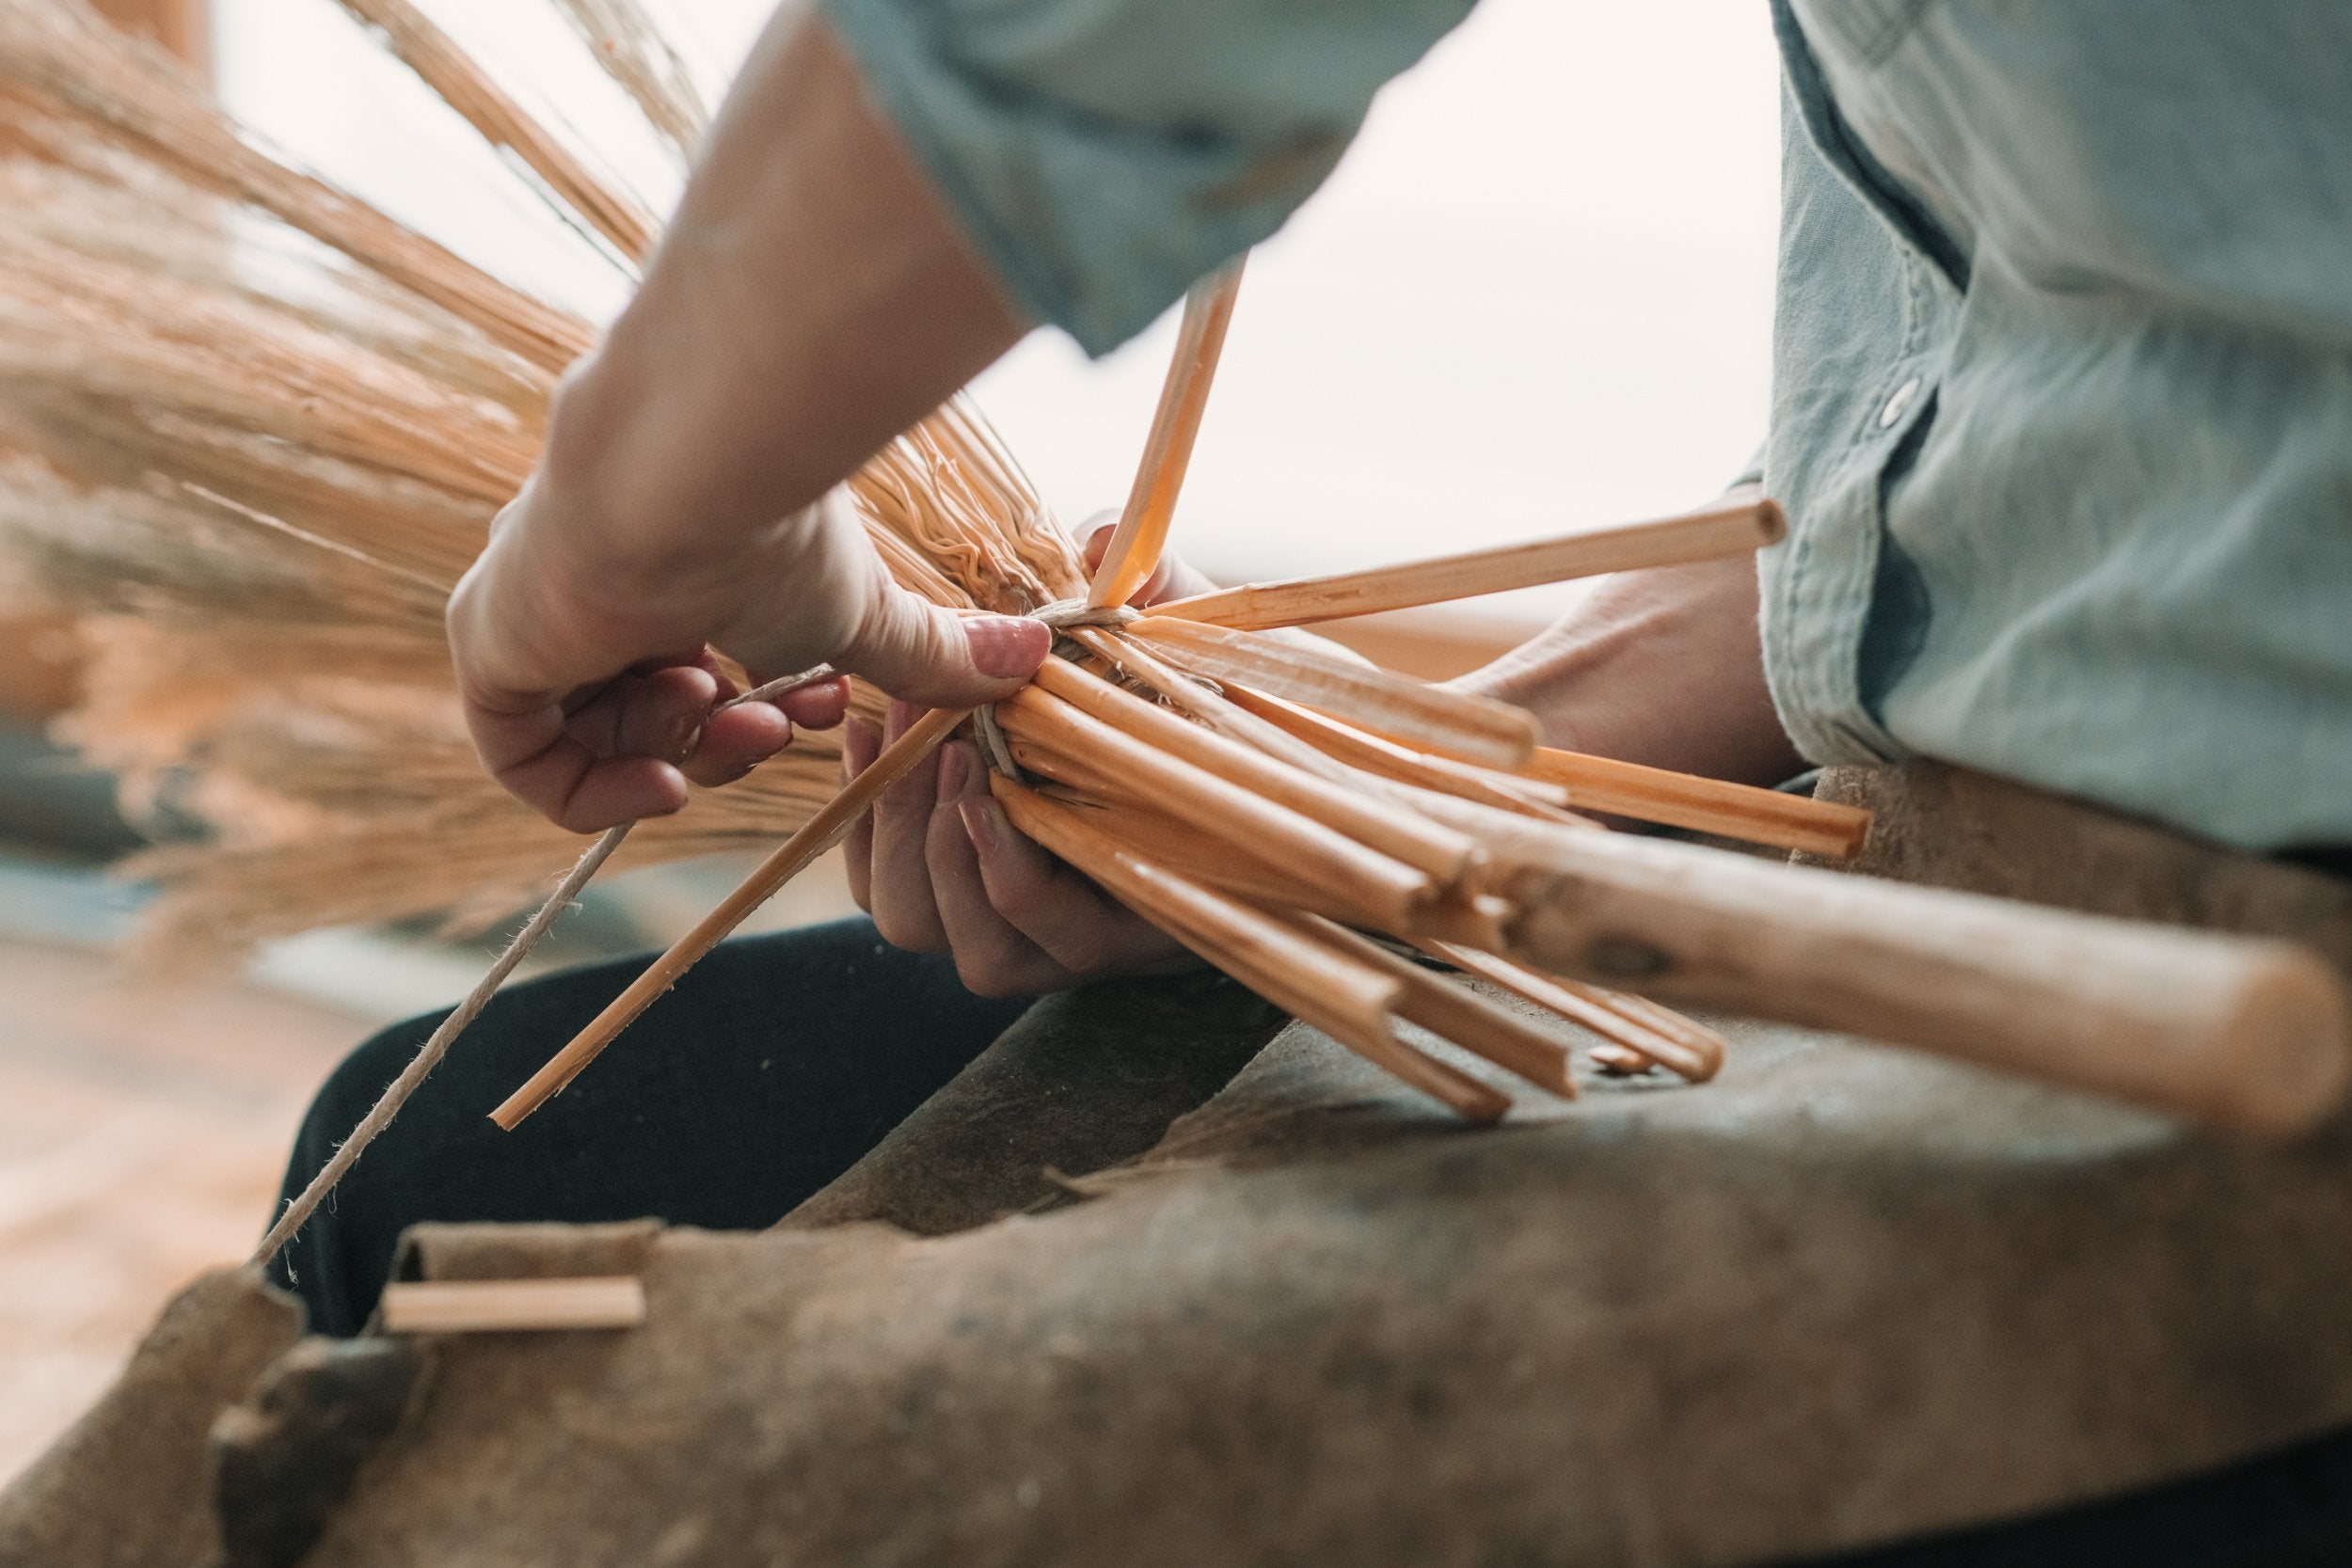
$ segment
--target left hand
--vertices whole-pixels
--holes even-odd
[[[1198,965],[1189,951],[1019,832],[989,791],[987,770],[972,742],[955,739],[882,794],[845,845],[850,891],[887,942],[907,950],[953,954],[960,979],[976,995],[1040,995],[1116,974],[1174,973]],[[923,710],[894,702],[885,736],[852,719],[844,730],[845,769],[853,778]],[[1210,591],[1208,579],[1168,556],[1131,602],[1142,604]],[[1097,564],[1111,531],[1095,528],[1084,551],[1089,568]]]

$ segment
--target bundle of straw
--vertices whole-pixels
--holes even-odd
[[[2341,995],[2290,949],[2164,933],[1846,879],[1605,831],[1583,809],[1836,855],[1854,851],[1867,822],[1841,808],[1543,749],[1519,710],[1409,681],[1268,630],[1596,572],[1757,548],[1779,535],[1767,501],[1543,544],[1128,610],[1163,548],[1239,281],[1237,266],[1195,290],[1133,495],[1092,576],[975,410],[956,403],[880,451],[844,489],[898,579],[943,605],[1043,618],[1061,637],[1033,685],[986,714],[930,713],[844,787],[835,743],[817,736],[674,816],[609,834],[575,864],[523,942],[608,858],[640,862],[788,838],[752,879],[496,1114],[508,1126],[546,1101],[758,901],[846,833],[878,793],[954,732],[975,727],[1013,822],[1212,963],[1472,1120],[1493,1120],[1510,1102],[1491,1083],[1410,1043],[1406,1021],[1560,1096],[1577,1090],[1563,1037],[1458,979],[1471,974],[1595,1032],[1605,1067],[1710,1076],[1723,1040],[1626,987],[1908,1041],[2253,1126],[2300,1125],[2333,1099],[2347,1070]],[[216,836],[146,860],[167,885],[156,942],[214,951],[321,923],[510,907],[578,849],[478,775],[456,724],[439,606],[539,450],[553,375],[592,341],[588,325],[501,282],[242,138],[168,63],[59,0],[0,0],[0,128],[49,160],[0,168],[21,222],[0,239],[0,436],[23,455],[0,476],[0,520],[24,576],[87,616],[94,668],[72,735],[151,795],[170,784]],[[583,152],[536,120],[408,0],[342,0],[597,246],[630,266],[655,240],[655,222]],[[563,0],[610,72],[682,150],[700,108],[632,0]],[[425,1070],[516,957],[513,949],[413,1071]]]

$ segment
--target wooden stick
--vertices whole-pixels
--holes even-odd
[[[1425,941],[1416,943],[1432,956],[1521,996],[1618,1045],[1694,1083],[1708,1081],[1720,1070],[1727,1044],[1722,1037],[1664,1008],[1643,1003],[1648,1016],[1637,1015],[1623,1004],[1642,1001],[1584,983],[1546,975],[1472,947],[1445,942]],[[1660,1027],[1659,1019],[1671,1020],[1677,1028]]]
[[[1567,1047],[1512,1010],[1392,953],[1353,931],[1313,914],[1298,914],[1294,918],[1339,950],[1396,979],[1403,989],[1395,1011],[1416,1024],[1555,1095],[1573,1100],[1577,1095]]]
[[[1860,852],[1871,824],[1871,813],[1859,808],[1582,753],[1539,748],[1525,771],[1531,776],[1565,786],[1577,807],[1846,861]]]
[[[393,1334],[609,1330],[640,1326],[648,1315],[643,1281],[635,1276],[390,1283],[384,1287],[379,1307],[383,1331]]]
[[[1139,620],[1123,628],[1128,637],[1146,642],[1180,668],[1339,715],[1423,751],[1507,770],[1523,768],[1534,754],[1539,732],[1532,715],[1508,705],[1452,691],[1294,642],[1276,641],[1259,634],[1164,617]]]
[[[1450,942],[1484,951],[1503,946],[1508,942],[1508,926],[1518,911],[1504,899],[1491,895],[1456,891],[1418,911],[1412,923],[1391,933],[1404,940]]]
[[[1140,800],[1184,821],[1213,841],[1244,842],[1288,868],[1295,879],[1321,888],[1344,907],[1362,911],[1384,926],[1408,922],[1414,910],[1435,899],[1438,887],[1427,874],[1377,851],[1316,820],[1129,736],[1033,686],[996,705],[997,720],[1021,767],[1098,795]]]
[[[1351,768],[1426,791],[1453,796],[1501,811],[1557,822],[1570,799],[1565,789],[1416,751],[1236,683],[1226,686],[1224,695],[1233,705],[1317,748]]]
[[[2343,983],[2316,955],[2288,943],[2131,923],[1763,861],[1637,835],[1544,829],[1527,822],[1499,888],[1518,908],[1508,958],[1645,994],[1917,1047],[2247,1131],[2281,1133],[2307,1128],[2339,1103],[2352,1071],[2352,1022]]]
[[[1466,1119],[1482,1125],[1497,1120],[1509,1110],[1509,1096],[1397,1040],[1387,1020],[1401,989],[1392,979],[1248,907],[1153,865],[1083,819],[1082,815],[997,774],[991,784],[1016,828],[1090,876],[1211,964],[1407,1084],[1444,1102]]]
[[[1613,572],[1678,563],[1749,552],[1778,542],[1786,533],[1785,516],[1772,500],[1757,499],[1689,514],[1364,571],[1243,586],[1161,603],[1143,611],[1146,616],[1172,615],[1202,624],[1263,630],[1415,608]]]
[[[1196,283],[1187,293],[1176,346],[1130,497],[1091,583],[1087,602],[1097,609],[1124,604],[1151,578],[1163,551],[1236,301],[1247,257],[1237,258]]]
[[[570,1083],[606,1046],[700,958],[791,879],[845,836],[883,790],[909,772],[944,741],[967,716],[965,710],[933,710],[923,715],[771,855],[723,902],[660,957],[581,1032],[489,1117],[503,1130],[510,1131]]]
[[[1061,700],[1161,751],[1225,779],[1261,798],[1286,806],[1425,874],[1445,887],[1458,882],[1482,855],[1472,839],[1400,807],[1388,799],[1353,791],[1249,749],[1084,673],[1063,660],[1051,660],[1037,673],[1036,684]]]

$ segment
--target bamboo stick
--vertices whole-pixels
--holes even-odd
[[[1337,897],[1254,852],[1244,841],[1211,836],[1136,798],[1102,798],[1049,782],[1035,785],[1040,796],[1072,809],[1145,858],[1184,878],[1260,908],[1296,907],[1347,924],[1376,924],[1379,915],[1359,903]],[[1448,908],[1454,900],[1441,899],[1416,914],[1416,927],[1446,923],[1435,912]],[[1499,925],[1491,934],[1501,942]]]
[[[1386,779],[1347,765],[1232,702],[1216,683],[1184,673],[1131,640],[1103,627],[1077,627],[1067,633],[1091,655],[1085,668],[1107,681],[1135,683],[1184,714],[1233,741],[1347,790],[1383,794],[1402,803],[1411,804],[1408,796]]]
[[[1438,893],[1429,875],[1359,842],[1315,819],[1136,739],[1033,686],[997,705],[997,719],[1020,767],[1095,794],[1143,801],[1184,821],[1213,842],[1241,842],[1283,865],[1302,883],[1317,886],[1345,908],[1361,911],[1385,925],[1404,923]]]
[[[1403,1018],[1551,1093],[1571,1100],[1578,1095],[1566,1046],[1510,1009],[1392,953],[1351,930],[1313,914],[1299,914],[1293,917],[1331,945],[1397,980],[1403,989],[1394,1011]]]
[[[1397,1040],[1387,1020],[1401,989],[1393,978],[1359,963],[1249,908],[1156,867],[1084,820],[1079,814],[998,774],[991,784],[1017,829],[1096,879],[1207,961],[1408,1085],[1438,1100],[1472,1123],[1491,1124],[1509,1110],[1509,1096]]]
[[[1507,769],[1522,768],[1533,755],[1539,736],[1534,719],[1519,708],[1419,682],[1294,642],[1276,641],[1262,635],[1165,617],[1138,620],[1122,629],[1129,638],[1148,643],[1182,669],[1336,714],[1426,751],[1477,764]]]
[[[1315,747],[1351,768],[1425,791],[1460,798],[1502,812],[1555,822],[1561,821],[1570,798],[1565,788],[1418,752],[1295,705],[1232,684],[1225,688],[1225,698],[1243,710]]]
[[[640,1326],[648,1316],[643,1281],[634,1276],[581,1277],[388,1283],[379,1301],[383,1330],[392,1334],[609,1330]]]
[[[1486,950],[1506,945],[1509,922],[1518,912],[1507,900],[1491,895],[1467,893],[1456,890],[1417,912],[1411,924],[1392,933],[1407,940],[1450,942]]]
[[[1693,1083],[1708,1081],[1721,1069],[1726,1043],[1722,1037],[1666,1009],[1645,1004],[1645,1017],[1622,1006],[1637,999],[1576,981],[1545,975],[1471,946],[1426,940],[1418,943],[1428,954],[1509,990]]]
[[[1247,256],[1237,258],[1195,284],[1186,296],[1178,340],[1131,493],[1089,590],[1088,604],[1098,609],[1123,604],[1144,586],[1160,560],[1232,315]]]
[[[1878,1038],[2248,1131],[2280,1133],[2308,1127],[2340,1102],[2352,1070],[2352,1022],[2343,984],[2318,957],[2289,943],[2140,925],[1821,870],[1792,867],[1636,835],[1540,829],[1529,822],[1498,885],[1518,908],[1506,958],[1652,996]]]
[[[1871,814],[1859,808],[1582,753],[1539,748],[1525,770],[1530,776],[1565,786],[1577,807],[1845,861],[1860,852],[1870,827]]]
[[[794,876],[844,838],[882,792],[911,770],[940,745],[968,715],[961,710],[932,710],[923,715],[771,855],[696,927],[672,945],[583,1030],[489,1116],[502,1130],[510,1131],[560,1091],[654,1001],[674,986],[681,975]]]
[[[1607,573],[1680,563],[1753,551],[1779,541],[1786,532],[1785,517],[1772,500],[1756,499],[1689,514],[1380,568],[1276,582],[1245,585],[1161,603],[1143,611],[1148,616],[1171,615],[1198,623],[1244,629],[1265,630],[1422,607]]]
[[[1471,838],[1401,808],[1389,800],[1349,790],[1236,743],[1056,659],[1039,670],[1036,684],[1064,702],[1164,752],[1221,777],[1261,798],[1284,805],[1424,874],[1445,887],[1459,882],[1482,854]]]

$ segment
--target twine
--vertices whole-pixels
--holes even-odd
[[[248,1260],[250,1266],[266,1265],[304,1226],[362,1153],[388,1126],[514,972],[628,834],[633,823],[625,823],[604,832],[582,854],[556,888],[506,946],[464,1001],[437,1027],[311,1181],[288,1205]],[[831,665],[820,666],[767,683],[722,704],[716,711],[752,702],[768,701],[836,675]]]
[[[1058,633],[1083,627],[1120,628],[1138,619],[1138,612],[1124,605],[1096,606],[1081,596],[1049,602],[1028,616]],[[971,718],[976,743],[989,767],[1020,784],[1035,784],[1035,780],[1018,766],[991,705],[976,710]],[[1056,656],[1073,659],[1086,651],[1073,641],[1057,636],[1053,651]]]

